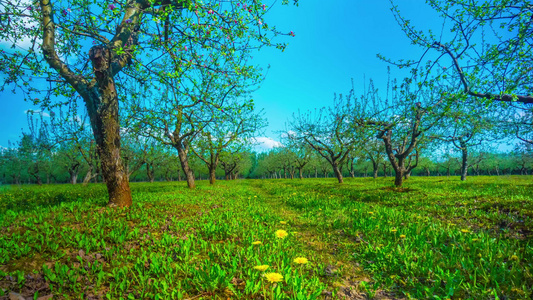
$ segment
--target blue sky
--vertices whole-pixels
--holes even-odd
[[[376,57],[377,52],[394,59],[419,57],[422,49],[412,45],[400,28],[390,10],[391,5],[388,0],[369,1],[357,0],[331,1],[301,0],[299,7],[278,5],[270,11],[268,21],[280,28],[295,31],[295,37],[284,39],[290,44],[283,53],[275,49],[261,50],[255,58],[258,63],[264,65],[269,63],[271,67],[261,89],[255,93],[256,106],[265,110],[269,125],[265,135],[278,141],[280,136],[276,132],[284,129],[286,121],[299,109],[303,111],[330,105],[333,101],[334,93],[347,93],[351,87],[351,78],[353,78],[357,95],[361,94],[365,76],[367,83],[371,77],[379,89],[385,90],[387,78],[387,64]],[[418,27],[439,29],[442,24],[437,14],[421,0],[402,0],[400,10]],[[391,77],[402,77],[407,75],[395,67],[391,67]]]
[[[253,97],[257,108],[264,109],[269,125],[261,140],[267,143],[266,147],[275,143],[271,140],[279,140],[278,131],[285,129],[285,122],[299,109],[303,111],[330,105],[333,100],[333,93],[345,93],[349,91],[352,77],[356,86],[356,94],[362,93],[363,77],[374,79],[377,87],[382,89],[386,87],[387,64],[376,57],[377,52],[392,58],[411,58],[419,56],[420,48],[411,45],[397,24],[390,10],[389,0],[341,0],[335,1],[301,0],[299,7],[280,5],[281,1],[275,4],[266,16],[269,25],[274,25],[281,30],[295,33],[295,37],[280,37],[278,41],[285,41],[290,44],[284,52],[274,49],[263,49],[254,55],[254,63],[264,66],[271,65],[266,79]],[[0,94],[1,109],[0,113],[0,146],[7,146],[9,140],[13,142],[18,140],[21,134],[21,129],[27,129],[27,120],[24,112],[29,109],[37,109],[29,103],[22,100],[22,95],[5,91]],[[438,30],[441,24],[438,16],[421,0],[403,0],[400,4],[401,11],[418,26],[422,28],[432,27]],[[406,75],[393,66],[392,77],[402,77]]]

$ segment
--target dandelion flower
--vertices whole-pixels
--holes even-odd
[[[254,245],[260,245],[263,243],[260,241],[255,241],[251,243]]]
[[[260,271],[264,271],[270,267],[267,265],[258,265],[260,266],[256,266],[253,268]]]
[[[391,232],[395,233],[396,231],[397,233],[397,229],[391,229]]]
[[[398,236],[403,239],[406,238],[406,235],[405,235],[401,234],[403,235]]]
[[[466,229],[461,229],[461,232],[463,233],[467,233],[470,231]]]
[[[307,264],[308,262],[308,260],[306,258],[302,257],[298,257],[296,258],[295,258],[293,262],[299,264]]]
[[[368,212],[368,214],[372,215],[373,214],[375,213],[373,212]]]
[[[518,261],[519,259],[517,255],[512,255],[510,258],[510,260],[514,260]]]
[[[282,239],[286,237],[287,235],[288,237],[288,235],[287,231],[283,230],[277,230],[275,233],[276,237]]]
[[[269,282],[274,283],[283,281],[283,276],[281,274],[277,273],[267,273],[263,275]]]
[[[286,225],[288,223],[285,221],[280,221],[279,223],[283,225]]]

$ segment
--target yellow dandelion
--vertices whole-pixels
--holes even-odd
[[[283,230],[277,230],[275,233],[276,237],[282,239],[286,237],[287,235],[288,237],[288,235],[287,231]]]
[[[477,257],[482,258],[482,255],[480,254],[477,255],[479,256]]]
[[[368,214],[372,215],[373,214],[375,213],[373,212],[368,212]]]
[[[470,231],[466,229],[461,229],[461,232],[463,233],[467,233]]]
[[[302,257],[298,257],[296,258],[295,258],[293,262],[299,264],[307,264],[308,262],[308,260],[306,258]]]
[[[395,233],[396,231],[397,233],[397,229],[391,229],[391,232]]]
[[[355,212],[359,211],[357,210],[359,209],[354,209]]]
[[[398,236],[403,239],[406,238],[406,235],[405,235],[401,234],[403,235]]]
[[[254,245],[260,245],[263,243],[260,241],[255,241],[251,243]]]
[[[519,259],[517,255],[512,255],[510,258],[510,260],[514,260],[518,261]]]
[[[323,209],[319,208],[319,212],[320,211]]]
[[[479,240],[480,239],[475,238],[471,240],[473,241],[471,242],[475,242]]]
[[[288,223],[285,221],[280,221],[279,223],[283,225],[286,225]]]
[[[281,274],[277,273],[267,273],[263,275],[269,282],[274,283],[283,281],[283,276]]]
[[[253,268],[260,271],[264,271],[270,267],[267,265],[258,265],[260,266],[256,266]]]

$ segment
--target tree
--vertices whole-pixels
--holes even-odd
[[[428,60],[428,70],[440,64],[451,64],[442,68],[444,72],[457,75],[461,83],[463,96],[469,96],[486,99],[527,104],[533,103],[531,83],[533,79],[530,63],[533,57],[530,47],[533,36],[531,16],[533,15],[533,6],[527,1],[506,0],[502,1],[491,0],[480,2],[474,2],[466,0],[449,1],[427,0],[426,2],[440,15],[445,25],[441,29],[452,35],[435,35],[431,32],[427,33],[416,29],[411,22],[403,17],[398,6],[392,1],[393,6],[392,11],[400,26],[412,43],[424,49],[437,51],[438,55],[434,61]],[[397,64],[403,67],[418,66],[422,59],[404,61]]]
[[[401,85],[397,86],[393,80],[391,99],[388,98],[388,86],[387,91],[387,99],[378,101],[377,89],[372,84],[366,96],[362,98],[365,102],[380,103],[379,105],[372,105],[373,114],[371,118],[359,118],[354,121],[361,127],[371,126],[378,132],[377,137],[383,141],[388,159],[395,173],[395,186],[402,186],[404,178],[409,178],[412,170],[417,167],[424,133],[433,127],[441,119],[446,108],[441,106],[443,94],[441,89],[433,84],[417,84],[412,87],[414,81],[410,78],[405,78]]]
[[[260,112],[254,111],[253,106],[248,106],[246,101],[242,102],[235,99],[232,104],[233,108],[226,105],[225,109],[211,109],[214,116],[213,121],[203,126],[195,144],[192,148],[193,153],[205,163],[209,171],[209,178],[210,184],[215,184],[216,178],[216,170],[220,161],[220,156],[226,148],[240,148],[236,145],[249,143],[258,131],[262,129],[265,125],[265,121],[262,117]]]
[[[374,138],[372,139],[366,143],[366,147],[364,149],[365,152],[367,157],[371,160],[373,171],[373,178],[377,178],[380,164],[383,162],[385,150],[383,143],[378,140]],[[386,173],[385,176],[386,178]]]
[[[452,144],[461,154],[461,180],[465,181],[467,176],[468,168],[469,149],[488,141],[491,131],[495,128],[496,120],[490,113],[491,107],[479,106],[475,103],[471,101],[464,101],[466,102],[451,103],[449,110],[441,120],[440,125],[435,127],[433,138]]]
[[[304,142],[326,160],[330,165],[339,183],[343,183],[342,167],[349,153],[355,148],[357,143],[362,143],[363,140],[357,127],[352,126],[352,121],[359,109],[353,95],[353,89],[345,96],[339,95],[339,97],[335,96],[333,106],[321,109],[314,112],[309,111],[303,114],[299,113],[293,117],[289,124],[289,130],[285,133],[291,139]]]
[[[129,0],[124,3],[112,1],[97,2],[85,1],[62,1],[42,0],[37,4],[25,5],[20,2],[1,2],[1,24],[0,39],[11,42],[15,50],[2,51],[0,58],[0,69],[7,75],[1,90],[10,87],[14,91],[18,89],[23,91],[26,98],[50,108],[55,97],[59,97],[58,105],[66,97],[77,95],[83,99],[88,113],[109,195],[109,206],[131,206],[131,194],[126,173],[120,155],[119,99],[124,96],[123,83],[131,78],[143,83],[168,75],[152,71],[152,65],[158,63],[158,57],[170,56],[180,61],[181,56],[173,56],[169,49],[182,49],[188,53],[187,46],[194,50],[205,48],[222,54],[271,44],[270,37],[279,33],[262,19],[267,7],[260,1],[247,1],[243,3],[187,0],[181,1],[164,0],[160,1]],[[198,55],[194,60],[183,61],[184,65],[204,65],[204,60]],[[32,76],[46,79],[46,86],[40,81],[34,85]],[[174,75],[175,79],[181,75],[183,69],[176,69]],[[19,46],[25,40],[31,41],[29,46]],[[283,49],[286,45],[278,44],[277,47]],[[89,60],[93,68],[88,68]],[[138,74],[143,70],[144,76]],[[42,94],[40,88],[46,89]]]

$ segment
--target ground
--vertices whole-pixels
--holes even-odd
[[[6,186],[0,192],[0,299],[18,296],[33,299],[45,296],[69,299],[408,299],[530,299],[532,292],[532,249],[533,176],[507,177],[470,177],[466,183],[455,177],[415,177],[408,180],[403,188],[392,188],[392,178],[349,178],[340,186],[334,179],[254,180],[220,181],[214,186],[200,181],[197,190],[187,190],[185,182],[132,184],[134,206],[126,209],[106,208],[105,185]]]

